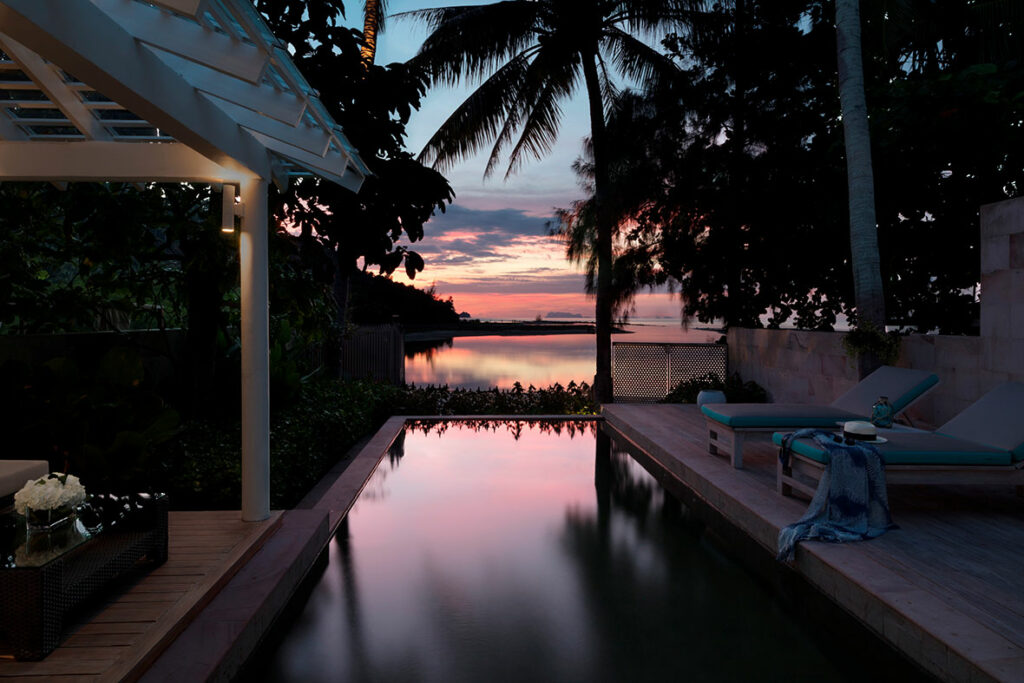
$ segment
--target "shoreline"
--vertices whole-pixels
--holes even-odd
[[[408,329],[404,334],[404,341],[412,342],[442,341],[456,337],[479,336],[530,336],[537,335],[596,334],[596,326],[591,323],[565,323],[527,322],[505,323],[476,322],[457,327]],[[631,334],[631,332],[613,325],[612,332],[616,334]]]

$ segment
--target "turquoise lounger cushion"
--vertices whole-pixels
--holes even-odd
[[[1009,451],[938,434],[923,432],[892,432],[885,435],[889,442],[877,446],[887,465],[950,465],[954,466],[991,465],[1010,465],[1013,461],[1013,454]],[[827,453],[811,440],[799,439],[793,445],[793,452],[821,463],[826,463],[828,459]],[[781,445],[784,433],[773,433],[773,443]]]
[[[767,428],[812,427],[833,428],[841,421],[866,419],[866,414],[856,414],[835,407],[803,404],[782,404],[778,403],[764,404],[751,403],[749,404],[705,404],[700,408],[705,416],[732,428]]]
[[[1016,462],[1024,460],[1024,384],[1017,382],[1008,382],[993,389],[936,430],[938,433],[957,438],[1011,451]]]
[[[897,413],[901,411],[938,382],[938,376],[925,371],[883,366],[865,378],[853,388],[827,406],[811,404],[705,404],[701,410],[708,418],[734,429],[818,427],[827,428],[835,427],[837,422],[868,419],[872,411],[872,406],[880,396],[887,396]]]
[[[887,396],[896,413],[903,411],[906,407],[928,390],[937,384],[939,380],[935,374],[926,371],[888,366],[882,366],[863,379],[856,385],[831,403],[832,406],[861,415],[870,415],[873,404],[882,396]]]

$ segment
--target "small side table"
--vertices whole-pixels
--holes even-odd
[[[140,529],[138,523],[130,528],[113,530],[92,535],[76,520],[66,529],[26,538],[10,552],[0,554],[0,628],[14,645],[16,658],[20,660],[41,660],[61,643],[67,615],[86,600],[98,594],[110,584],[141,564],[158,566],[166,562],[168,538],[168,505],[166,497],[155,500],[151,519]]]

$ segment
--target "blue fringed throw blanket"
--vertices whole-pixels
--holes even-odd
[[[778,540],[778,560],[787,561],[793,559],[796,543],[807,538],[831,542],[843,542],[875,538],[895,526],[892,522],[889,510],[884,472],[884,463],[877,449],[871,444],[846,445],[835,440],[833,433],[817,429],[804,429],[785,436],[779,457],[784,466],[788,465],[790,446],[795,439],[811,438],[829,453],[829,459],[808,510],[799,521],[781,529]]]

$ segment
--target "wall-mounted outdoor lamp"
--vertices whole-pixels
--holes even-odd
[[[223,233],[233,234],[236,230],[235,223],[235,218],[244,216],[244,206],[236,196],[237,185],[224,183],[222,190],[222,220],[221,229]]]

